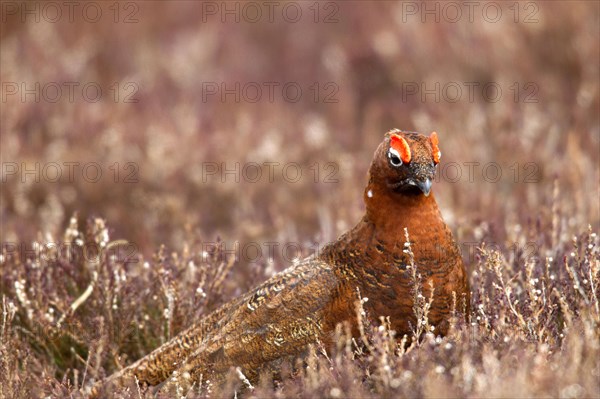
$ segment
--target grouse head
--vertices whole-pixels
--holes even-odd
[[[440,161],[441,154],[438,145],[438,137],[436,131],[427,136],[412,132],[402,132],[396,128],[386,133],[384,140],[376,151],[370,171],[370,183],[396,194],[411,196],[429,196],[437,165]],[[367,197],[371,195],[367,190]]]

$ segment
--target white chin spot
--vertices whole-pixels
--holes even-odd
[[[367,193],[368,198],[372,198],[373,196],[372,190],[369,190]]]

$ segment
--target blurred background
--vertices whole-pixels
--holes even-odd
[[[123,238],[133,243],[140,254],[151,255],[163,244],[174,250],[220,237],[229,248],[250,243],[297,243],[298,255],[306,255],[314,244],[330,241],[358,221],[363,211],[362,193],[372,152],[390,128],[439,133],[443,157],[434,191],[445,217],[461,242],[488,241],[504,242],[527,225],[549,231],[552,222],[563,226],[561,235],[599,225],[599,3],[570,1],[504,3],[386,2],[199,2],[173,1],[169,2],[89,2],[71,6],[59,3],[3,2],[0,47],[2,181],[0,215],[2,242],[57,241],[74,214],[81,222],[93,216],[105,219],[112,239]],[[243,253],[239,262],[267,264],[272,256],[279,271],[290,259],[277,251],[267,258]],[[553,207],[562,211],[560,221],[549,217]]]

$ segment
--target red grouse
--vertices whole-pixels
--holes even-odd
[[[436,166],[440,160],[437,133],[428,136],[394,129],[387,133],[375,152],[364,194],[366,213],[357,225],[319,253],[277,274],[250,292],[224,305],[146,356],[110,377],[94,389],[95,393],[119,386],[127,379],[135,377],[140,384],[156,385],[175,375],[179,378],[213,380],[225,375],[231,367],[239,367],[245,375],[256,376],[261,366],[302,354],[308,345],[318,341],[332,345],[336,324],[349,321],[356,331],[356,310],[357,292],[370,299],[363,306],[372,317],[389,316],[398,337],[412,334],[417,323],[414,308],[414,277],[410,268],[411,258],[422,278],[422,296],[433,299],[427,318],[437,334],[446,334],[454,305],[464,303],[461,309],[469,306],[469,289],[465,269],[457,246],[448,227],[443,220],[431,190]],[[411,252],[406,250],[406,230],[409,236]]]

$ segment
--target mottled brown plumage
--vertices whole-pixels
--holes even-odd
[[[255,376],[261,366],[279,359],[303,354],[308,344],[316,342],[333,343],[335,324],[347,321],[356,326],[357,288],[363,297],[369,298],[364,307],[372,317],[389,316],[398,337],[413,333],[416,320],[413,308],[414,286],[411,276],[409,255],[404,250],[406,228],[409,235],[415,264],[422,277],[423,295],[428,298],[433,287],[433,300],[428,319],[438,334],[446,334],[455,298],[469,306],[469,292],[466,274],[458,248],[449,229],[444,222],[430,189],[440,154],[437,145],[437,134],[430,137],[394,130],[388,133],[375,152],[364,197],[366,213],[357,225],[319,253],[276,275],[252,291],[226,304],[145,357],[112,376],[104,383],[104,387],[118,386],[127,378],[135,376],[140,384],[156,385],[175,375],[180,379],[219,379],[232,367],[239,367],[246,375]]]

